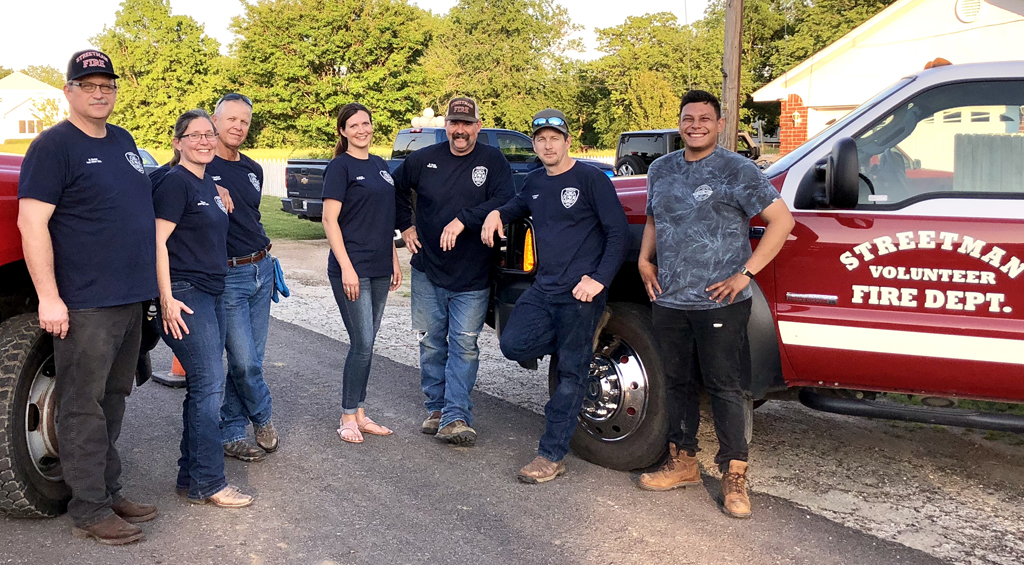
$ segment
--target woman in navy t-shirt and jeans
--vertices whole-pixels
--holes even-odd
[[[374,422],[365,414],[364,403],[375,338],[379,329],[388,292],[398,289],[402,276],[393,239],[395,222],[395,195],[394,184],[385,160],[369,153],[373,132],[371,112],[362,104],[353,103],[340,108],[337,124],[339,138],[335,153],[324,174],[323,207],[323,223],[331,248],[328,260],[328,276],[350,339],[350,347],[343,371],[342,414],[339,436],[346,442],[362,443],[364,434],[391,435],[391,430]]]
[[[208,503],[227,508],[242,508],[252,503],[254,498],[227,484],[224,471],[224,454],[221,442],[220,413],[225,384],[225,374],[222,360],[226,330],[224,306],[221,297],[225,287],[228,219],[227,210],[206,167],[215,155],[217,133],[209,115],[199,109],[186,112],[179,117],[174,128],[172,169],[155,185],[153,198],[156,220],[156,265],[161,307],[158,320],[163,326],[162,337],[182,364],[186,374],[186,394],[183,406],[183,429],[176,489],[193,503]]]

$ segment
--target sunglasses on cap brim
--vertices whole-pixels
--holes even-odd
[[[237,93],[230,93],[223,96],[216,104],[219,105],[224,102],[240,100],[246,104],[251,108],[253,108],[253,103],[249,98],[244,95]]]
[[[538,118],[534,119],[532,123],[533,127],[553,126],[556,127],[564,126],[566,123],[564,119],[557,117],[547,117],[545,118]]]

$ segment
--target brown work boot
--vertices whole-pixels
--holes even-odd
[[[83,528],[73,527],[72,532],[73,536],[80,539],[93,539],[102,545],[122,545],[134,542],[143,538],[143,532],[139,527],[127,522],[116,514],[111,514],[110,516],[92,525]]]
[[[153,519],[157,516],[158,511],[156,506],[134,502],[125,498],[122,498],[116,502],[111,507],[114,513],[125,521],[132,524],[146,522]]]
[[[675,444],[669,443],[669,455],[666,461],[655,471],[643,474],[639,477],[638,485],[641,489],[653,491],[665,491],[686,486],[701,484],[701,475],[696,457],[688,454],[684,450],[679,450]]]
[[[460,446],[464,446],[468,447],[474,445],[477,435],[474,429],[470,427],[462,420],[457,420],[439,429],[434,437],[445,442]]]
[[[268,454],[277,451],[279,444],[279,437],[271,419],[266,424],[261,426],[254,425],[255,438],[256,444]]]
[[[435,435],[438,431],[442,415],[442,411],[432,411],[424,421],[421,426],[421,432],[425,434]]]
[[[536,484],[550,481],[565,473],[566,469],[562,462],[553,462],[543,457],[538,455],[535,459],[521,469],[518,474],[518,481],[530,484]]]
[[[746,475],[748,467],[747,461],[731,460],[727,472],[723,473],[721,482],[723,497],[723,504],[722,509],[725,514],[738,518],[748,518],[751,514],[751,507],[747,491],[747,484]]]
[[[247,439],[242,439],[229,443],[223,444],[223,450],[225,455],[246,462],[258,462],[264,460],[267,456],[267,452],[258,445]]]

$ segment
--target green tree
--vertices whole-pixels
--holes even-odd
[[[188,16],[171,15],[169,0],[124,0],[116,14],[115,23],[91,40],[110,56],[120,77],[117,106],[111,121],[131,131],[140,146],[169,146],[174,122],[182,112],[195,108],[210,108],[224,88],[218,42],[204,34],[204,27]]]
[[[254,133],[260,145],[332,146],[337,138],[335,123],[338,109],[348,102],[361,102],[371,109],[378,141],[389,141],[392,134],[419,111],[424,75],[420,61],[428,44],[433,24],[430,14],[402,0],[266,0],[256,3],[245,3],[245,13],[232,21],[232,28],[239,37],[233,48],[236,60],[229,72],[232,82],[254,100]]]
[[[781,11],[787,14],[791,22],[781,38],[776,32],[777,47],[769,60],[773,76],[777,76],[826,47],[892,4],[896,0],[818,0],[812,3],[807,0],[791,0],[780,5]]]
[[[59,98],[52,98],[48,97],[33,100],[32,115],[34,119],[41,122],[44,127],[48,127],[52,126],[68,117],[68,112],[60,106]]]
[[[580,43],[569,36],[579,28],[571,23],[567,10],[550,0],[461,0],[442,20],[424,62],[428,75],[426,104],[442,108],[451,97],[466,95],[477,99],[484,125],[528,132],[531,115],[549,104],[557,90],[568,96],[558,71],[566,62],[566,51],[581,49]]]
[[[57,88],[62,88],[66,81],[64,73],[49,65],[31,65],[20,71],[25,74]]]
[[[0,67],[0,79],[1,79],[15,72],[11,69],[1,66]]]

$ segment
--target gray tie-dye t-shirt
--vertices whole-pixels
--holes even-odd
[[[686,162],[682,149],[655,160],[649,168],[647,183],[648,197],[646,213],[654,218],[657,237],[658,280],[663,292],[656,300],[658,305],[677,309],[700,310],[727,306],[729,302],[715,303],[706,288],[739,272],[751,254],[749,238],[749,220],[762,211],[780,196],[751,160],[718,146],[709,156],[697,161]],[[753,293],[748,285],[733,302],[749,299]]]

